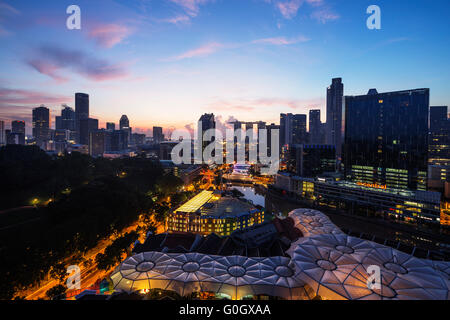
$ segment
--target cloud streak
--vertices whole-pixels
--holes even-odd
[[[183,9],[188,15],[192,17],[196,17],[199,13],[200,10],[200,6],[205,4],[212,1],[210,0],[168,0],[173,3],[174,3],[183,8]]]
[[[311,14],[311,18],[314,19],[323,24],[327,23],[329,21],[333,21],[339,19],[340,17],[339,15],[334,13],[328,9],[321,9],[315,11]]]
[[[49,95],[49,94],[36,91],[25,90],[21,89],[16,89],[4,88],[0,87],[0,103],[2,107],[9,104],[32,104],[39,105],[44,103],[61,104],[71,100],[72,98],[67,96],[59,95]]]
[[[171,18],[163,19],[158,20],[161,22],[175,24],[175,25],[186,24],[190,23],[190,19],[191,20],[189,16],[182,14],[184,15],[178,15]]]
[[[283,108],[287,107],[294,110],[314,108],[319,108],[325,104],[325,100],[323,98],[309,99],[293,99],[273,97],[261,97],[263,98],[248,99],[244,98],[231,100],[223,100],[215,101],[207,105],[205,109],[223,112],[224,111],[253,112],[265,108],[271,109],[274,108]]]
[[[21,15],[21,12],[12,6],[6,3],[0,1],[0,36],[8,36],[12,34],[12,33],[3,26],[3,23],[7,20],[16,18],[19,15]]]
[[[58,82],[64,82],[69,80],[63,73],[70,71],[83,77],[95,81],[104,81],[127,77],[129,73],[125,70],[123,65],[113,64],[105,60],[97,58],[81,51],[65,49],[50,45],[44,45],[34,51],[33,58],[26,60],[26,63],[41,74],[46,75]]]
[[[282,15],[285,19],[291,19],[295,17],[300,7],[303,3],[303,0],[288,0],[290,1],[278,2],[276,6]]]
[[[207,44],[206,44],[194,49],[185,52],[179,55],[167,59],[164,61],[176,61],[193,58],[200,57],[204,57],[212,54],[216,52],[225,47],[226,46],[222,44],[217,42],[212,42]]]
[[[298,37],[287,39],[289,38],[283,37],[265,38],[252,41],[252,43],[257,44],[281,45],[290,45],[298,43],[306,42],[310,40],[309,38],[302,36],[298,36]]]
[[[102,25],[97,25],[90,29],[88,33],[88,37],[93,40],[102,47],[107,48],[111,48],[120,43],[134,31],[132,29],[126,26],[118,24],[100,24]]]
[[[10,125],[7,123],[15,120],[25,121],[26,123],[27,130],[31,130],[32,114],[32,109],[42,104],[49,105],[49,104],[60,105],[72,101],[73,97],[61,95],[54,95],[38,91],[0,87],[0,119],[5,120],[6,124]],[[53,112],[58,108],[53,108]]]
[[[284,0],[282,1],[276,1],[275,4],[276,7],[284,18],[290,20],[297,16],[300,9],[305,3],[314,8],[312,13],[310,14],[310,18],[324,24],[330,21],[336,20],[340,18],[340,16],[332,11],[326,4],[324,0]]]

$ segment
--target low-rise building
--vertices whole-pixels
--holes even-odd
[[[228,235],[235,231],[247,228],[265,221],[265,212],[263,208],[258,208],[249,202],[241,199],[229,196],[223,196],[219,191],[202,191],[202,192],[172,212],[167,221],[169,232],[188,232],[206,235],[213,233],[223,236]]]
[[[341,208],[352,212],[363,211],[378,214],[383,214],[410,222],[421,222],[440,223],[440,209],[441,193],[429,191],[412,190],[390,189],[384,185],[360,183],[356,183],[347,181],[335,181],[331,179],[321,178],[304,178],[285,173],[278,173],[275,179],[275,188],[282,190],[292,195],[315,204],[335,208]]]

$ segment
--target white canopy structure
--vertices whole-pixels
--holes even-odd
[[[111,275],[115,290],[129,292],[151,289],[159,289],[175,291],[183,297],[195,292],[208,292],[217,294],[233,299],[241,299],[247,296],[264,295],[279,297],[285,299],[311,299],[317,297],[336,300],[347,299],[368,299],[372,300],[389,299],[449,299],[450,282],[449,277],[450,263],[419,259],[389,247],[373,242],[348,236],[333,224],[329,218],[319,211],[307,209],[296,209],[289,214],[297,228],[301,230],[304,236],[292,244],[288,252],[291,258],[282,257],[254,258],[238,256],[218,256],[195,253],[169,254],[158,252],[146,252],[127,258]],[[379,288],[370,289],[368,284],[371,274],[370,269],[374,266],[380,269],[381,283]]]
[[[127,258],[111,276],[115,289],[129,292],[153,289],[171,290],[182,296],[186,296],[194,292],[209,292],[222,295],[231,299],[240,299],[244,297],[262,294],[281,297],[285,299],[306,299],[305,284],[294,276],[294,266],[289,258],[281,257],[259,258],[248,258],[240,256],[231,256],[227,257],[206,255],[197,253],[177,254],[167,254],[156,252],[143,253]]]

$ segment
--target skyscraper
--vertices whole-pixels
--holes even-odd
[[[89,119],[84,119],[80,120],[79,141],[79,143],[84,145],[88,145],[90,141],[90,133],[98,130],[98,121],[97,119],[87,118]]]
[[[23,145],[25,145],[25,122],[23,121],[19,121],[15,120],[17,121],[12,121],[11,128],[11,133],[17,135],[18,143],[18,144]]]
[[[37,145],[42,147],[43,143],[49,140],[50,136],[50,110],[42,105],[40,107],[33,109],[32,114],[33,137],[35,138]]]
[[[76,116],[75,111],[71,108],[67,106],[64,105],[62,110],[61,111],[61,116],[59,116],[55,117],[55,129],[58,130],[65,130],[76,131]]]
[[[298,144],[289,146],[289,150],[286,163],[286,167],[287,171],[302,177],[316,177],[324,173],[331,172],[335,172],[336,168],[336,162],[335,147],[328,145],[311,145]]]
[[[89,118],[89,95],[84,93],[76,93],[75,96],[75,105],[76,127],[76,132],[77,140],[76,138],[77,143],[81,143],[80,140],[80,120],[84,120]]]
[[[444,191],[445,183],[446,181],[450,181],[450,120],[448,117],[448,106],[440,106],[438,107],[430,107],[430,124],[429,147],[428,187],[435,190],[442,192]]]
[[[279,154],[279,149],[277,150],[272,150],[272,131],[278,130],[278,135],[279,137],[280,126],[273,123],[271,124],[266,126],[267,132],[267,147],[268,151],[267,154],[268,156],[272,156],[273,153],[271,152],[278,152]]]
[[[120,130],[127,129],[131,128],[130,127],[129,120],[127,116],[126,115],[122,115],[122,116],[119,123],[120,127]]]
[[[106,128],[108,131],[112,131],[111,132],[115,130],[115,123],[109,122],[107,122],[106,124]]]
[[[294,114],[296,115],[292,115],[292,122],[291,133],[292,137],[290,143],[293,144],[306,144],[307,142],[307,116],[304,114]]]
[[[2,146],[6,144],[5,130],[4,121],[2,120],[0,120],[0,146]]]
[[[429,163],[435,165],[443,165],[450,166],[450,119],[448,119],[448,106],[443,106],[441,107],[430,107],[430,128],[429,151]]]
[[[321,111],[319,110],[310,110],[309,115],[309,135],[310,139],[309,143],[315,145],[320,145],[325,144],[324,138],[323,126],[320,118],[321,116]]]
[[[210,113],[212,114],[204,114],[200,117],[199,122],[201,122],[202,126],[202,130],[203,132],[210,129],[214,129],[216,128],[215,117],[214,119],[214,114]]]
[[[283,146],[297,144],[303,144],[307,142],[306,127],[306,122],[307,116],[303,114],[293,114],[290,113],[286,114],[280,114],[280,145]]]
[[[337,157],[341,157],[342,139],[343,134],[342,129],[342,110],[343,102],[344,86],[341,78],[334,78],[330,87],[327,88],[327,109],[326,132],[326,145],[334,145],[336,148],[336,153]]]
[[[199,122],[201,123],[201,127],[202,131],[197,134],[201,134],[201,137],[204,137],[204,133],[208,130],[217,128],[216,127],[215,119],[213,113],[209,114],[205,113],[200,117]],[[202,153],[206,147],[207,146],[212,142],[210,141],[205,141],[201,140],[203,141],[202,146]],[[212,140],[213,141],[215,140],[215,136]]]
[[[76,93],[75,96],[75,105],[76,119],[79,120],[85,119],[89,118],[89,95],[84,93]]]
[[[105,136],[107,132],[104,130],[97,130],[89,133],[89,154],[93,157],[102,157],[105,151]]]
[[[345,97],[345,134],[344,161],[346,178],[358,182],[373,184],[385,185],[390,188],[420,190],[426,190],[428,147],[428,127],[429,89],[408,90],[396,92],[378,93],[376,89],[370,89],[368,95]]]
[[[106,143],[106,151],[121,151],[127,149],[128,145],[127,144],[126,135],[124,131],[120,130],[116,130],[111,133],[110,142],[108,140]]]
[[[122,115],[121,120],[120,118],[119,124],[120,130],[124,132],[126,146],[128,147],[131,143],[131,129],[128,117],[126,115]]]
[[[163,129],[162,127],[158,127],[154,126],[153,129],[153,139],[154,143],[160,143],[164,141]]]

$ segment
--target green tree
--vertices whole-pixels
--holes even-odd
[[[50,299],[62,299],[65,295],[66,289],[67,288],[63,285],[60,284],[53,287],[46,292],[46,296]]]

